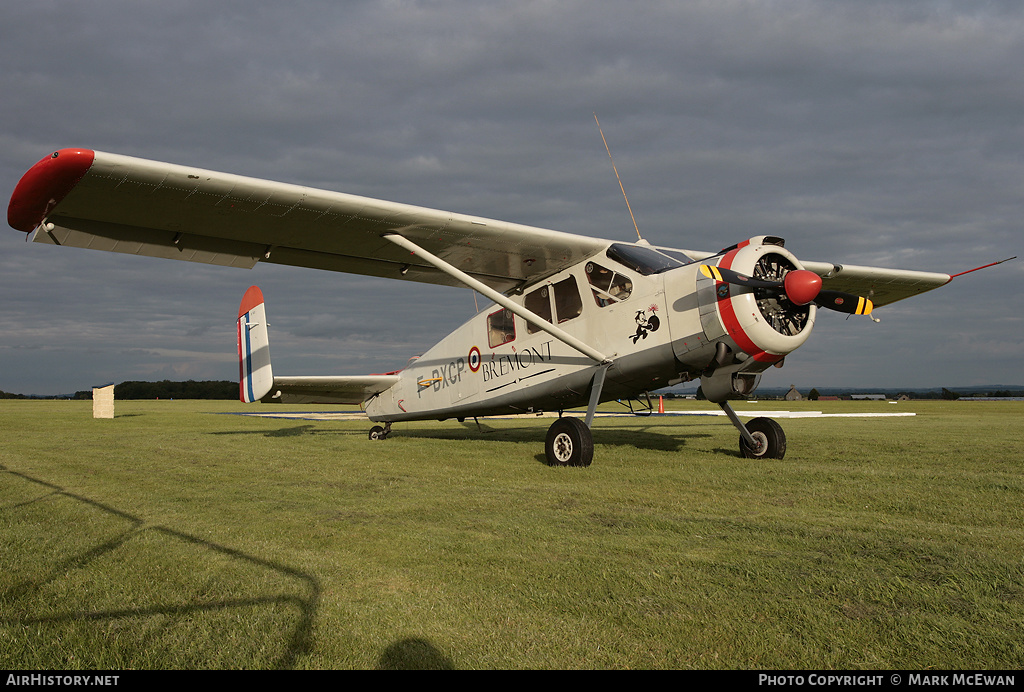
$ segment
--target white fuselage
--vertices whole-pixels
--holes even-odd
[[[716,292],[716,283],[702,276],[697,262],[646,275],[601,253],[528,288],[511,299],[604,354],[611,361],[600,400],[627,398],[700,375],[714,354],[716,342],[725,341],[734,355],[725,370],[758,373],[805,340],[810,326],[792,343],[772,344],[774,356],[753,358],[742,350],[743,334],[765,329],[749,291],[735,290],[724,296]],[[594,374],[601,364],[500,306],[492,305],[469,320],[403,370],[394,386],[365,403],[368,416],[376,422],[491,415],[572,408],[587,404]],[[722,318],[720,306],[728,302],[734,325]],[[744,251],[753,256],[761,247]],[[772,341],[771,328],[763,335]]]

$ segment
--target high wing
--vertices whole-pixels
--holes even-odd
[[[515,290],[564,269],[606,248],[612,241],[488,219],[85,149],[63,149],[38,162],[23,176],[10,200],[8,222],[15,229],[33,233],[36,242],[248,268],[264,262],[447,285],[464,285],[451,276],[383,237],[389,233],[400,235],[498,292]],[[804,261],[805,266],[824,278],[823,288],[870,297],[877,307],[942,286],[952,278],[945,274]],[[684,250],[689,257],[702,260],[716,253]]]
[[[250,268],[258,261],[456,286],[455,280],[381,237],[388,232],[400,234],[502,293],[564,269],[606,247],[610,242],[555,231],[322,190],[83,149],[63,149],[40,161],[22,178],[11,199],[7,217],[11,226],[28,233],[44,222],[32,239],[38,242]]]

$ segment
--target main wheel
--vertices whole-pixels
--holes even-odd
[[[369,440],[381,440],[386,439],[387,434],[382,426],[373,426],[369,432]]]
[[[740,453],[745,458],[767,458],[780,459],[784,458],[786,450],[786,436],[781,426],[773,419],[762,417],[758,417],[747,422],[745,427],[757,443],[756,449],[751,447],[741,434],[740,441]]]
[[[590,466],[593,456],[593,440],[591,431],[581,419],[572,417],[564,417],[556,420],[549,428],[546,438],[545,451],[549,465],[570,466]]]

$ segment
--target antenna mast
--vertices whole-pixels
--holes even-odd
[[[636,221],[620,178],[608,145],[596,114],[594,112],[595,121],[597,125],[607,152],[611,161],[615,174],[626,203],[628,210],[639,240],[643,240],[638,228]]]

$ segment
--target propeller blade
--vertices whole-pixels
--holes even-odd
[[[868,315],[872,312],[873,304],[870,299],[853,294],[828,290],[821,290],[822,278],[809,270],[793,270],[786,273],[782,281],[769,281],[748,276],[732,270],[710,265],[701,265],[700,270],[704,276],[726,283],[780,291],[795,305],[806,305],[813,302],[817,306],[847,314]]]
[[[833,310],[847,314],[870,315],[873,308],[872,300],[856,295],[837,291],[821,290],[814,302],[820,307]]]
[[[726,283],[749,286],[753,288],[760,288],[779,289],[783,287],[783,282],[779,281],[768,281],[751,277],[732,270],[710,265],[701,265],[700,270],[704,276]]]
[[[779,281],[771,281],[752,277],[729,269],[708,265],[700,265],[701,272],[706,276],[715,280],[738,285],[781,291],[796,305],[805,305],[814,301],[820,290],[822,282],[821,277],[814,273],[806,270],[795,270],[787,272],[783,280]]]

